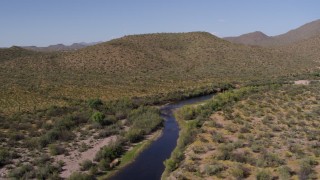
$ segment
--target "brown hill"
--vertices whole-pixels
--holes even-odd
[[[208,33],[200,32],[195,32],[191,33],[169,33],[128,36],[105,43],[90,47],[74,52],[66,54],[61,62],[63,67],[75,70],[87,71],[100,71],[106,73],[121,74],[122,78],[124,72],[130,73],[130,78],[140,74],[144,76],[157,75],[152,77],[165,77],[164,72],[174,76],[176,78],[184,79],[188,77],[197,79],[207,77],[212,77],[219,78],[222,74],[226,78],[228,77],[237,78],[245,73],[249,73],[256,77],[256,73],[262,73],[266,76],[273,74],[272,69],[282,69],[281,71],[292,72],[288,66],[289,62],[294,62],[298,63],[294,57],[276,50],[272,50],[255,47],[251,47],[236,45],[220,39]],[[261,71],[256,70],[261,69]]]
[[[243,44],[255,45],[264,46],[279,46],[286,45],[304,40],[316,36],[320,35],[320,20],[316,20],[316,21],[311,22],[304,25],[296,29],[290,31],[284,34],[279,35],[270,37],[266,36],[263,38],[256,38],[256,33],[251,33],[244,35],[243,35],[236,37],[229,37],[223,38],[231,42]]]
[[[254,32],[235,37],[229,37],[223,38],[226,40],[232,42],[241,44],[254,45],[271,38],[265,34],[259,31],[255,31],[257,32]]]
[[[17,57],[8,61],[0,62],[0,83],[5,85],[1,87],[0,100],[3,99],[1,109],[5,110],[24,107],[33,108],[46,107],[51,104],[64,103],[66,99],[85,99],[99,97],[103,99],[112,99],[125,96],[134,96],[147,95],[183,89],[211,83],[241,82],[254,80],[271,79],[312,70],[319,65],[310,59],[302,58],[284,50],[280,50],[234,44],[204,32],[194,32],[190,33],[169,33],[136,35],[128,36],[85,48],[77,51],[52,53],[47,52],[37,53],[31,56]],[[11,94],[15,94],[14,99]]]

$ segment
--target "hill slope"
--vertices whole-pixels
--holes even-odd
[[[298,55],[306,57],[304,58],[312,59],[315,61],[320,62],[320,35],[313,37],[296,43],[281,47],[281,50],[293,53],[295,53]]]
[[[236,37],[229,37],[223,38],[231,42],[243,44],[255,45],[266,46],[278,46],[287,45],[293,43],[298,42],[302,40],[308,39],[312,37],[320,35],[320,20],[316,20],[316,21],[311,22],[304,25],[298,28],[277,36],[261,36],[264,38],[255,38],[257,37],[251,34],[256,34],[256,32],[243,35]]]
[[[77,51],[60,53],[37,53],[31,56],[17,57],[8,61],[1,62],[0,73],[2,87],[0,97],[3,111],[30,108],[41,108],[56,103],[65,104],[68,99],[85,99],[99,97],[103,99],[112,99],[125,96],[137,96],[163,93],[212,83],[216,84],[229,82],[240,83],[246,81],[266,79],[272,79],[280,76],[284,76],[312,70],[318,64],[310,59],[302,58],[284,50],[266,49],[258,47],[250,47],[231,43],[204,32],[193,32],[191,33],[172,33],[152,34],[128,36],[85,48]]]
[[[245,34],[235,37],[229,37],[223,38],[226,40],[232,42],[241,44],[254,45],[258,44],[263,41],[267,41],[266,40],[271,38],[262,32],[258,31],[250,33],[246,34]]]
[[[168,179],[260,179],[295,179],[320,179],[320,149],[319,145],[320,135],[320,114],[319,110],[320,106],[317,101],[320,97],[320,83],[315,83],[308,85],[286,85],[275,88],[261,88],[246,94],[249,88],[220,94],[206,104],[199,106],[195,106],[196,110],[192,110],[191,107],[181,109],[176,114],[179,120],[180,124],[191,124],[193,119],[199,119],[203,120],[203,125],[197,128],[192,129],[185,125],[188,133],[180,133],[185,136],[177,142],[191,142],[191,144],[177,152],[171,157],[171,161],[175,168],[170,168],[170,164],[167,162],[167,170],[169,175]],[[218,104],[225,104],[220,102],[226,101],[225,105],[215,111],[212,107]],[[203,119],[203,115],[209,108],[212,114]],[[198,112],[198,117],[194,115],[191,119],[187,112]],[[185,154],[182,158],[175,154]]]

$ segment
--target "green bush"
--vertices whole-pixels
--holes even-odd
[[[99,169],[102,171],[106,171],[110,169],[110,166],[111,160],[108,158],[104,159],[101,159],[98,164]]]
[[[262,152],[262,154],[259,159],[257,163],[258,166],[263,167],[278,167],[284,164],[285,161],[282,159],[276,154],[266,152]]]
[[[0,149],[0,166],[1,168],[4,164],[5,165],[10,162],[11,158],[11,156],[8,150],[9,149],[1,148]]]
[[[231,170],[231,174],[234,178],[238,180],[246,178],[250,175],[250,169],[249,169],[245,167],[241,164],[238,164],[237,166],[232,169]]]
[[[82,171],[86,171],[90,169],[93,165],[93,164],[91,160],[85,160],[79,165],[81,166],[80,170]]]
[[[128,139],[129,142],[134,143],[138,142],[143,139],[143,134],[144,134],[142,130],[138,129],[131,129],[126,133],[125,138]]]
[[[57,155],[63,154],[65,151],[65,149],[60,145],[55,144],[51,144],[48,146],[49,152],[50,154],[54,156]]]
[[[133,129],[138,129],[142,130],[144,134],[148,134],[153,131],[162,124],[163,120],[160,115],[160,111],[157,109],[153,107],[142,106],[137,109],[131,111],[128,117],[128,124],[132,126],[130,127]]]
[[[167,159],[164,163],[168,171],[170,172],[174,171],[177,167],[178,168],[180,162],[184,159],[184,155],[181,149],[177,148],[179,149],[175,149],[171,155],[170,159]]]
[[[88,103],[89,107],[95,109],[104,104],[102,102],[100,99],[92,99],[88,101]]]
[[[279,175],[279,179],[281,180],[285,180],[290,179],[291,175],[291,169],[287,166],[282,166],[277,169]]]
[[[313,170],[313,166],[317,165],[317,161],[316,161],[312,159],[304,159],[300,164],[299,176],[300,179],[308,179],[311,174],[312,176]]]
[[[123,154],[124,150],[122,142],[120,140],[117,142],[111,143],[110,145],[106,146],[105,146],[96,154],[95,159],[96,161],[100,161],[102,159],[107,159],[112,161],[113,160],[119,157]]]
[[[75,172],[73,173],[72,173],[68,179],[69,180],[94,180],[95,178],[85,173]]]
[[[15,179],[31,179],[35,177],[35,174],[33,166],[29,164],[25,164],[19,167],[17,167],[9,171],[8,176],[9,177]]]
[[[225,166],[221,164],[216,164],[212,165],[209,165],[205,166],[205,173],[209,176],[215,175],[221,172],[225,169]]]
[[[57,140],[64,141],[68,141],[74,139],[75,135],[72,131],[65,129],[58,129],[54,128],[49,131],[44,135],[39,138],[39,143],[38,143],[40,148],[46,147],[48,144],[56,142]]]
[[[99,132],[99,136],[100,138],[104,138],[112,135],[120,134],[123,130],[121,129],[121,125],[117,124],[111,124],[113,125],[106,126]]]
[[[259,171],[256,175],[256,179],[259,180],[272,180],[273,177],[272,176],[270,171],[264,170]]]
[[[54,174],[58,174],[61,169],[59,167],[51,165],[51,163],[46,163],[45,165],[41,165],[36,171],[36,175],[37,179],[48,179],[54,175]]]
[[[97,123],[101,125],[105,125],[105,118],[104,120],[105,116],[103,113],[102,113],[98,111],[99,112],[94,112],[91,117],[92,121]]]
[[[185,120],[190,120],[195,119],[196,115],[196,113],[195,108],[189,106],[185,106],[181,108],[182,119],[183,118]]]

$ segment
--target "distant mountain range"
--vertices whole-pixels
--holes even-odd
[[[102,42],[96,42],[88,43],[83,42],[79,43],[73,43],[73,44],[68,46],[68,45],[61,44],[51,45],[46,47],[28,46],[21,46],[22,48],[30,50],[39,51],[45,51],[49,52],[54,51],[71,51],[80,49],[97,44]]]
[[[316,20],[316,21],[311,22],[304,25],[296,29],[290,31],[284,34],[279,35],[275,36],[268,36],[262,32],[258,31],[250,33],[235,37],[225,37],[224,39],[234,43],[244,44],[249,45],[270,46],[280,46],[287,45],[304,40],[320,35],[320,20]]]

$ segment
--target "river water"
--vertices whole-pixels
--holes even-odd
[[[213,97],[213,95],[207,95],[205,96],[197,97],[189,99],[166,105],[161,108],[161,116],[165,119],[164,126],[161,137],[151,143],[151,145],[138,155],[134,162],[125,167],[121,170],[115,175],[110,178],[112,180],[156,180],[160,179],[165,167],[163,162],[170,157],[171,154],[177,144],[177,140],[179,136],[179,127],[173,114],[173,110],[182,107],[182,106],[196,103],[207,100]]]

